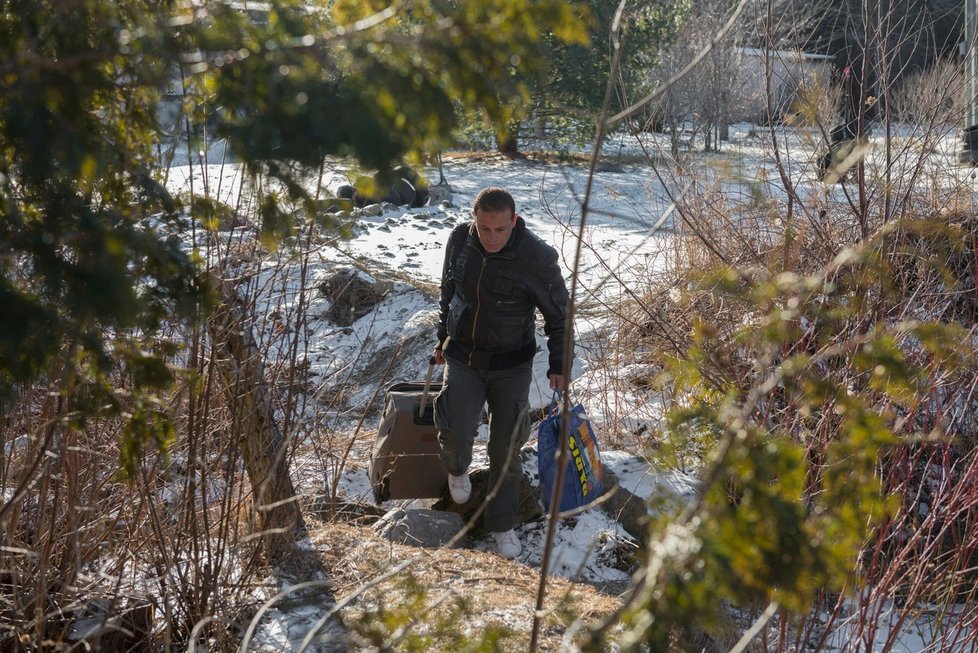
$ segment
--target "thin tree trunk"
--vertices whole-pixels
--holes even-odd
[[[263,362],[248,321],[246,307],[231,284],[212,271],[212,282],[219,292],[221,300],[207,326],[212,341],[214,361],[223,385],[227,401],[232,411],[249,479],[253,489],[255,505],[269,563],[277,564],[295,550],[296,531],[305,529],[290,476],[286,458],[286,445],[284,437],[275,421],[271,396],[263,375]]]
[[[507,156],[512,157],[519,155],[518,144],[518,125],[512,125],[508,131],[504,134],[497,131],[495,137],[497,151]]]

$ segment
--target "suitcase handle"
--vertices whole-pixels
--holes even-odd
[[[425,413],[434,366],[436,362],[434,355],[429,358],[429,364],[423,392],[420,401],[418,415],[423,417]],[[446,349],[451,336],[447,336],[442,344],[442,350]]]
[[[423,392],[420,400],[419,411],[418,410],[419,416],[423,416],[425,413],[429,392],[435,362],[434,355],[429,360],[429,364]]]

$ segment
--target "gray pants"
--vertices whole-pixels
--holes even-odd
[[[438,429],[444,463],[450,474],[458,476],[466,472],[472,459],[472,451],[484,404],[488,405],[489,425],[489,491],[502,479],[495,497],[489,501],[483,518],[485,527],[491,532],[507,531],[515,526],[522,471],[520,450],[529,437],[528,393],[532,375],[532,361],[509,369],[489,371],[475,370],[455,360],[447,359],[442,389],[435,401],[435,423]]]

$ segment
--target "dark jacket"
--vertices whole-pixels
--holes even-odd
[[[444,354],[475,369],[497,370],[516,366],[533,358],[536,351],[534,310],[538,308],[543,316],[549,351],[549,374],[562,374],[568,293],[558,266],[557,251],[527,229],[522,218],[518,218],[508,243],[498,252],[488,255],[482,246],[471,222],[454,228],[447,244],[441,286],[438,338],[442,344],[448,335],[451,339]]]

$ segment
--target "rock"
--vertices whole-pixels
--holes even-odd
[[[67,641],[76,643],[75,648],[86,650],[128,650],[149,650],[150,635],[153,631],[154,609],[153,604],[139,604],[121,608],[102,600],[97,599],[66,613],[74,617],[66,633]]]
[[[611,495],[601,506],[611,517],[618,521],[627,532],[640,542],[645,542],[647,538],[648,509],[644,500],[621,487],[615,475],[609,467],[603,466],[603,481],[606,494],[610,491]]]
[[[446,202],[450,204],[453,198],[451,186],[447,184],[439,184],[428,187],[428,191],[429,195],[428,200],[428,206],[442,205]]]
[[[370,204],[363,207],[358,213],[362,216],[374,217],[382,215],[384,211],[381,204]]]
[[[621,173],[624,171],[622,166],[618,163],[604,162],[599,162],[596,168],[596,172],[602,172]]]
[[[458,513],[464,522],[468,522],[484,500],[488,492],[488,468],[470,470],[470,477],[472,484],[472,493],[468,502],[460,505],[455,503],[448,494],[447,487],[440,499],[431,507],[435,510],[447,511]],[[543,516],[538,488],[531,485],[525,469],[521,478],[520,495],[517,512],[517,525],[536,520]],[[469,534],[473,537],[479,537],[488,533],[481,518],[474,525]]]
[[[415,206],[417,201],[417,192],[414,186],[407,180],[402,178],[394,181],[391,185],[386,198],[387,201],[395,205],[402,206]]]
[[[386,513],[373,527],[378,534],[392,542],[428,548],[446,546],[451,540],[465,526],[462,518],[458,513],[426,509],[412,509],[408,510],[397,508]]]
[[[370,177],[362,176],[357,178],[352,185],[346,184],[339,186],[336,190],[336,197],[351,201],[358,207],[374,203],[385,205],[417,207],[425,206],[429,200],[427,181],[409,166],[397,166],[388,175]]]
[[[614,473],[606,466],[603,471],[605,493],[612,493],[599,507],[620,523],[626,532],[640,542],[647,540],[648,508],[644,500],[621,487]],[[544,517],[537,474],[536,452],[533,447],[525,447],[522,452],[524,472],[521,478],[520,495],[517,514],[517,526],[540,519]],[[470,470],[472,492],[469,501],[462,505],[454,503],[446,489],[432,507],[435,512],[458,514],[462,524],[468,522],[485,499],[488,491],[488,468]],[[480,517],[469,532],[469,537],[478,538],[488,534]]]

